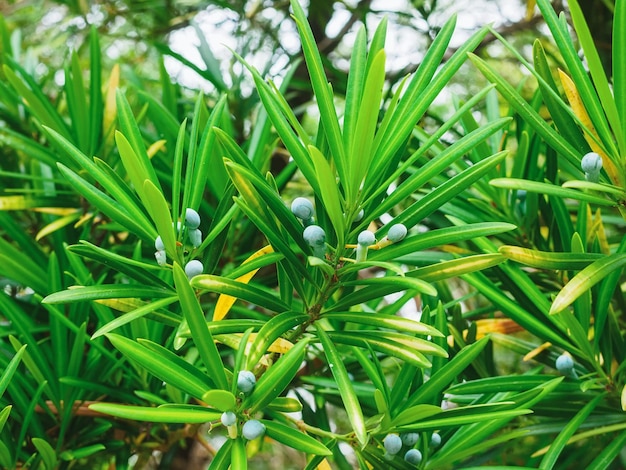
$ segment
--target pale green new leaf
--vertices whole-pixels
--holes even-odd
[[[594,262],[585,268],[572,278],[559,293],[553,302],[550,310],[550,314],[555,314],[564,310],[574,302],[580,296],[614,271],[621,270],[626,266],[626,254],[622,253],[615,253],[615,254],[604,257]]]

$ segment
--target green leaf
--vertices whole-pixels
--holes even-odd
[[[120,129],[120,131],[116,131],[115,138],[125,168],[134,185],[137,192],[141,194],[143,183],[146,179],[150,181],[160,190],[161,190],[157,176],[147,153],[140,130],[127,100],[121,89],[116,89],[116,95],[117,117]]]
[[[618,121],[623,126],[626,121],[626,60],[623,58],[626,57],[626,5],[622,0],[615,2],[615,9],[613,17],[612,65],[613,67],[613,79],[614,101],[618,114]],[[620,142],[620,150],[622,147],[622,142]]]
[[[508,154],[508,151],[504,151],[485,158],[462,172],[447,180],[426,195],[404,211],[400,215],[394,219],[394,223],[402,223],[409,227],[413,226],[420,222],[456,196],[488,174],[493,168],[502,163]]]
[[[62,460],[67,461],[72,461],[86,458],[96,453],[107,449],[103,444],[95,444],[76,449],[68,450],[62,452],[59,456]]]
[[[190,329],[194,343],[207,370],[210,376],[220,389],[228,389],[228,381],[224,370],[224,366],[217,348],[215,344],[210,330],[207,326],[205,315],[184,271],[177,263],[174,263],[173,270],[174,281],[176,286],[181,306]]]
[[[353,323],[380,328],[385,328],[412,333],[437,337],[443,337],[443,334],[435,328],[423,323],[407,318],[400,317],[395,315],[387,315],[379,313],[373,314],[369,314],[346,312],[322,312],[321,317],[333,322],[337,321],[349,323]]]
[[[434,293],[436,296],[436,292],[432,286],[418,279],[407,277],[394,277],[392,278],[387,277],[383,278],[368,278],[357,281],[359,285],[365,286],[343,297],[335,304],[328,309],[330,311],[340,311],[349,309],[352,306],[368,302],[374,299],[380,300],[384,296],[407,289],[425,293]],[[384,279],[392,279],[390,282]]]
[[[302,50],[309,72],[311,85],[320,111],[320,118],[333,159],[342,181],[347,181],[346,177],[348,169],[346,167],[346,159],[343,146],[343,141],[339,125],[337,111],[334,104],[334,98],[331,87],[325,74],[319,50],[303,9],[298,0],[291,0],[291,6],[294,13],[294,18],[300,35]]]
[[[457,395],[490,394],[513,391],[525,391],[533,388],[542,386],[555,376],[548,375],[508,375],[489,377],[454,384],[447,389],[446,393]],[[580,389],[579,384],[564,382],[559,385],[559,392],[568,393],[574,393]]]
[[[209,390],[202,396],[202,401],[206,403],[210,406],[222,412],[234,410],[237,403],[237,399],[230,391],[226,390]]]
[[[214,55],[206,39],[205,34],[195,21],[191,23],[193,28],[194,28],[199,41],[197,49],[206,67],[203,76],[213,84],[220,93],[223,92],[228,91],[228,87],[223,80],[221,75],[220,66],[221,65]]]
[[[397,291],[408,290],[414,290],[429,295],[434,296],[438,295],[436,289],[431,285],[416,276],[415,277],[399,276],[387,276],[376,278],[365,278],[343,283],[346,286],[353,286],[378,287],[389,286]]]
[[[318,179],[320,192],[319,196],[323,203],[337,237],[337,245],[342,246],[345,240],[344,231],[344,210],[335,176],[330,167],[327,160],[316,147],[309,145],[308,149],[311,156]]]
[[[347,155],[348,182],[347,187],[347,200],[351,203],[355,202],[358,193],[361,188],[361,184],[365,179],[372,164],[374,156],[374,140],[379,113],[385,76],[385,51],[382,49],[376,52],[371,52],[368,58],[368,67],[362,94],[358,109],[356,124],[353,135],[347,137],[352,139],[351,147],[351,153]]]
[[[542,97],[557,128],[565,140],[569,141],[582,155],[590,151],[590,148],[577,124],[567,111],[565,102],[556,96],[547,89],[548,86],[556,93],[558,93],[558,88],[554,80],[552,71],[549,66],[547,58],[544,50],[539,39],[536,39],[533,45],[533,53],[535,68],[537,72],[544,80],[545,84],[539,81],[539,85],[542,91]]]
[[[49,100],[42,91],[34,82],[30,83],[24,83],[6,63],[3,67],[4,75],[6,79],[22,98],[26,103],[28,108],[32,114],[43,126],[47,126],[55,130],[66,139],[70,140],[71,136],[67,126],[62,117],[53,107]],[[21,75],[26,78],[29,75],[21,69],[18,64],[14,63],[11,65],[20,71]]]
[[[3,430],[7,420],[11,412],[13,405],[6,405],[0,412],[0,433]],[[4,373],[3,376],[4,378]]]
[[[273,294],[268,291],[255,286],[234,280],[219,276],[211,275],[196,275],[191,281],[191,285],[195,288],[227,295],[246,301],[274,312],[280,313],[290,310],[290,307],[284,303]]]
[[[227,111],[227,95],[223,94],[213,109],[205,126],[205,130],[200,141],[193,163],[194,172],[190,174],[189,169],[187,169],[187,177],[185,180],[185,197],[188,198],[188,206],[192,208],[199,207],[204,195],[207,185],[214,190],[218,197],[224,193],[227,181],[227,177],[223,162],[220,153],[215,151],[216,145],[216,134],[214,126],[218,125],[223,116]]]
[[[514,246],[505,246],[500,247],[498,251],[507,258],[525,265],[537,268],[545,269],[564,270],[579,270],[584,268],[593,262],[604,256],[598,253],[562,253],[546,252]]]
[[[302,403],[298,399],[290,397],[276,397],[267,407],[273,411],[285,413],[300,412],[303,408]]]
[[[576,431],[585,421],[590,414],[604,397],[604,395],[600,394],[586,404],[563,428],[559,434],[554,440],[548,451],[544,456],[538,468],[549,470],[553,468],[556,464],[558,459],[570,438],[573,436]]]
[[[105,299],[132,298],[164,298],[172,296],[173,291],[169,290],[133,285],[113,284],[109,285],[85,286],[74,286],[70,289],[53,293],[43,299],[44,303],[56,304],[57,303],[69,303],[82,302]]]
[[[246,398],[241,405],[242,409],[250,408],[249,414],[253,415],[256,412],[261,410],[269,404],[284,391],[287,386],[291,383],[300,367],[305,354],[308,343],[308,339],[303,339],[298,342],[266,371],[261,375],[256,384],[251,395]]]
[[[152,271],[161,271],[164,269],[155,263],[151,264],[133,259],[116,253],[104,248],[102,248],[84,240],[80,240],[79,244],[70,246],[67,248],[69,252],[94,260],[116,271],[124,274],[136,280],[140,284],[169,289],[172,287],[166,282]]]
[[[615,460],[620,453],[626,443],[626,432],[623,432],[613,439],[610,442],[591,463],[587,468],[587,470],[603,470],[610,468],[610,464]]]
[[[425,404],[418,404],[420,405],[411,406],[406,408],[402,411],[393,419],[391,424],[394,427],[406,425],[418,422],[436,415],[442,412],[442,410],[440,406]]]
[[[416,391],[408,400],[407,406],[409,406],[420,403],[428,404],[433,402],[437,396],[441,394],[446,387],[470,364],[475,360],[485,347],[489,341],[489,337],[484,337],[476,342],[465,347]]]
[[[410,236],[398,243],[393,244],[377,251],[372,250],[368,254],[368,260],[392,260],[413,253],[427,249],[453,243],[458,243],[467,240],[471,240],[475,238],[496,235],[508,231],[514,230],[516,226],[508,223],[494,222],[486,222],[473,224],[435,229],[427,232],[416,235]]]
[[[294,449],[310,454],[321,455],[332,455],[332,452],[325,446],[314,438],[307,435],[292,427],[287,426],[275,421],[262,419],[261,422],[266,426],[266,435],[271,438]]]
[[[436,282],[453,277],[458,277],[465,274],[489,268],[498,265],[506,259],[500,254],[487,253],[489,254],[468,256],[435,264],[422,268],[409,271],[404,274],[408,277],[418,277],[427,282]]]
[[[522,190],[564,198],[569,198],[577,200],[584,201],[600,205],[609,206],[616,204],[612,201],[595,195],[558,186],[548,183],[524,180],[525,179],[505,178],[497,178],[490,181],[491,185],[502,188],[511,189]]]
[[[143,306],[122,315],[100,327],[91,337],[92,340],[124,325],[153,312],[158,309],[163,308],[179,299],[177,296],[171,296],[163,299],[148,303]]]
[[[3,441],[0,441],[0,465],[5,468],[11,468],[13,465],[11,455],[11,453],[6,445]]]
[[[161,380],[201,400],[206,391],[213,388],[213,384],[206,375],[202,374],[199,370],[181,358],[159,345],[146,340],[136,342],[119,335],[110,333],[106,335],[116,349],[117,349],[128,358],[134,361]]]
[[[121,418],[138,421],[166,423],[178,423],[185,424],[204,423],[220,419],[222,413],[204,408],[200,407],[189,408],[181,406],[153,407],[148,407],[125,405],[110,403],[97,403],[89,405],[89,409],[98,412]]]
[[[238,437],[238,438],[232,441],[231,454],[231,460],[232,464],[230,468],[235,469],[247,470],[248,464],[244,441],[242,437]]]
[[[397,341],[398,337],[380,332],[376,332],[369,334],[365,331],[360,331],[357,333],[330,331],[327,334],[334,343],[343,344],[365,348],[370,347],[375,350],[382,352],[390,356],[409,362],[417,367],[424,368],[428,368],[432,365],[423,353],[427,354],[433,351],[440,355],[446,355],[431,343],[417,338],[413,338],[406,336],[401,341]]]
[[[316,323],[316,330],[328,361],[329,366],[337,385],[347,414],[358,441],[364,448],[368,439],[366,424],[360,404],[355,392],[350,378],[345,367],[344,362],[328,334]]]
[[[169,207],[161,190],[149,180],[142,181],[143,188],[142,192],[143,196],[142,199],[155,224],[157,231],[161,237],[167,253],[176,262],[182,263],[181,255],[176,244],[177,235],[175,232],[174,222],[172,220]]]
[[[580,156],[577,151],[570,143],[565,140],[551,127],[547,123],[522,97],[505,79],[500,76],[482,59],[470,53],[470,59],[485,77],[491,82],[496,84],[497,89],[504,98],[529,125],[553,148],[559,153],[565,156],[571,163],[575,165],[579,162]]]
[[[604,257],[594,262],[585,268],[570,280],[553,301],[549,314],[555,314],[564,310],[574,302],[579,297],[597,283],[604,279],[614,271],[621,270],[626,264],[626,253],[615,253],[615,254]]]
[[[252,370],[256,365],[271,344],[285,333],[293,328],[310,320],[308,315],[287,311],[269,319],[258,332],[254,341],[251,345],[247,353],[247,370]]]
[[[145,215],[138,210],[130,212],[119,203],[76,174],[75,172],[66,167],[62,164],[58,162],[57,166],[60,172],[77,191],[99,210],[110,218],[134,233],[148,240],[155,240],[157,235],[156,231]]]
[[[33,437],[32,442],[41,457],[46,468],[51,470],[57,468],[57,458],[56,453],[53,447],[45,440],[37,437]]]

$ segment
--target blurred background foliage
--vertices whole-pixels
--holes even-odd
[[[614,206],[596,212],[597,199],[563,201],[554,188],[547,198],[509,182],[491,187],[485,179],[511,176],[540,183],[582,178],[578,166],[544,141],[556,127],[550,120],[555,110],[538,91],[538,80],[519,60],[536,58],[533,40],[540,38],[549,68],[569,68],[534,1],[311,1],[306,15],[340,111],[344,104],[352,46],[358,25],[364,24],[370,38],[383,16],[388,18],[386,86],[382,102],[388,105],[401,80],[420,65],[425,53],[452,14],[458,14],[457,30],[443,60],[447,60],[487,21],[495,24],[474,50],[474,64],[465,63],[423,117],[406,149],[412,154],[466,102],[492,82],[507,93],[504,101],[492,93],[456,120],[418,163],[426,164],[481,126],[490,125],[495,132],[473,150],[392,209],[398,215],[451,178],[473,167],[483,157],[507,148],[518,154],[420,222],[419,230],[451,229],[468,224],[509,222],[518,229],[499,234],[496,241],[481,236],[438,251],[419,251],[400,260],[418,269],[465,255],[495,254],[502,244],[515,246],[503,252],[511,261],[480,273],[465,273],[460,280],[431,274],[438,296],[420,296],[421,307],[430,312],[436,327],[447,334],[450,354],[456,359],[473,347],[478,359],[459,368],[446,397],[456,405],[478,404],[483,407],[509,398],[534,410],[536,415],[501,421],[493,429],[482,423],[474,423],[484,437],[499,432],[480,455],[465,454],[469,466],[489,463],[552,468],[559,458],[559,468],[575,468],[581,461],[602,469],[601,455],[616,457],[615,443],[624,443],[622,390],[626,352],[619,313],[626,311],[618,274],[612,273],[593,296],[594,308],[600,303],[605,329],[592,335],[591,290],[577,301],[574,313],[583,326],[574,339],[558,316],[549,315],[550,304],[574,273],[605,255],[624,253],[623,224]],[[209,121],[226,129],[222,143],[236,159],[236,144],[252,152],[260,107],[253,80],[231,50],[281,86],[289,69],[292,73],[281,92],[309,135],[315,135],[320,115],[287,1],[132,1],[87,2],[17,1],[0,3],[4,23],[0,46],[7,68],[22,67],[64,117],[71,102],[61,91],[68,77],[96,84],[95,77],[80,73],[93,67],[95,36],[102,64],[101,89],[119,84],[139,122],[145,142],[168,142],[149,150],[165,190],[176,193],[171,164],[180,121],[194,117],[199,127]],[[13,332],[35,343],[32,332],[60,358],[69,347],[54,344],[37,321],[46,322],[49,314],[63,325],[51,336],[64,338],[74,352],[86,349],[84,380],[108,379],[107,396],[126,402],[138,401],[129,391],[143,390],[146,401],[159,403],[162,381],[141,369],[127,377],[117,367],[101,378],[99,370],[120,362],[119,355],[105,352],[96,340],[85,346],[94,329],[114,320],[106,302],[88,308],[76,303],[67,308],[70,327],[53,305],[40,306],[41,297],[77,284],[124,283],[127,277],[113,269],[92,270],[67,247],[85,238],[126,258],[144,262],[152,247],[123,246],[128,233],[110,220],[96,218],[92,224],[73,224],[89,205],[61,182],[54,198],[56,213],[23,212],[16,222],[2,212],[3,234],[31,256],[24,278],[40,277],[36,301],[2,305],[14,325],[23,309],[30,317]],[[39,143],[39,159],[53,163],[58,154],[46,153],[49,136],[24,116],[8,85],[0,105],[5,138],[3,170],[26,173],[36,193],[45,195],[53,176],[22,168],[18,149],[10,131]],[[188,468],[197,427],[171,429],[160,425],[145,429],[129,420],[120,433],[146,456],[156,447],[166,455],[161,468],[183,458],[182,468]],[[262,235],[245,219],[236,230],[240,246],[221,237],[205,258],[211,260],[211,272],[228,272],[265,243]],[[611,0],[580,2],[605,73],[612,76],[612,22],[615,5]],[[274,140],[268,165],[285,201],[302,191],[306,183],[290,164],[287,152]],[[59,434],[77,437],[67,445],[98,452],[87,445],[96,434],[111,431],[106,419],[81,437],[81,424],[91,417],[85,405],[75,421],[49,407],[46,414],[61,423]],[[111,137],[102,131],[89,142],[75,142],[87,156],[97,155],[116,169],[122,168]],[[202,214],[228,216],[220,198],[227,180],[223,167],[202,201]],[[77,358],[50,375],[65,378],[55,396],[70,401],[84,384],[66,373],[83,370]],[[553,365],[563,350],[573,353],[584,390],[570,378],[557,385]],[[181,315],[166,310],[165,320],[149,331],[150,340],[171,344]],[[301,381],[327,403],[341,404],[327,377],[305,377]],[[443,436],[448,442],[430,468],[453,468],[456,427]],[[14,174],[2,174],[3,196],[32,190]],[[564,451],[565,442],[580,426],[582,443],[592,442],[600,454],[597,458],[575,442]],[[549,123],[543,127],[510,102],[519,97]],[[255,281],[262,287],[276,287],[276,272],[261,269]],[[38,397],[49,392],[25,379],[13,385]],[[369,384],[371,378],[353,358],[348,364],[358,381]],[[19,404],[22,410],[43,414],[37,399]],[[321,428],[329,422],[306,407],[306,416]],[[376,406],[368,389],[361,391],[367,412]],[[550,258],[549,252],[577,253],[577,259]],[[332,423],[349,430],[349,419],[339,413]],[[383,308],[392,312],[410,298],[406,295]],[[456,442],[471,441],[473,433],[462,427]],[[399,382],[395,358],[386,357],[384,371],[395,370]],[[562,2],[554,1],[551,6],[571,21]],[[19,350],[20,342],[3,340],[4,350]],[[204,93],[210,114],[198,104],[198,90]],[[182,392],[170,387],[167,397],[183,401]],[[513,438],[523,438],[526,446],[502,444]],[[170,281],[143,274],[160,287]],[[579,149],[589,150],[577,126]],[[408,181],[418,168],[411,166],[400,182]],[[98,258],[87,246],[71,249]],[[119,119],[127,135],[133,119]],[[241,318],[257,314],[238,306]],[[39,455],[45,455],[45,444],[35,440]],[[481,337],[496,332],[487,347]],[[151,224],[142,238],[153,237]],[[9,352],[2,362],[9,369]],[[67,453],[66,461],[80,461]],[[527,376],[518,383],[509,378]],[[517,247],[535,250],[530,255]],[[530,458],[527,448],[538,450]],[[439,357],[432,363],[444,367]]]
[[[163,54],[166,68],[176,82],[183,86],[183,98],[190,100],[195,89],[215,94],[228,88],[232,113],[249,118],[257,101],[250,79],[227,48],[236,51],[253,65],[279,82],[291,64],[301,59],[298,36],[288,12],[289,1],[238,0],[232,1],[76,1],[25,0],[3,2],[0,9],[10,31],[19,31],[19,36],[11,38],[17,53],[25,53],[24,66],[34,69],[40,82],[52,91],[62,82],[62,67],[71,49],[77,51],[83,63],[88,60],[87,38],[91,27],[95,27],[100,35],[104,71],[116,63],[121,64],[126,81],[151,80],[158,89],[158,64]],[[495,29],[528,54],[531,39],[546,35],[546,30],[531,0],[462,2],[446,0],[402,0],[390,2],[372,0],[350,1],[319,0],[311,2],[307,12],[311,28],[336,94],[345,93],[349,58],[356,31],[361,23],[371,31],[384,15],[388,18],[389,24],[387,80],[392,86],[418,66],[427,48],[446,20],[453,14],[459,15],[458,29],[448,55],[475,31],[488,22],[493,22]],[[519,83],[525,76],[519,65],[492,35],[487,35],[476,51],[497,65],[512,83]],[[590,25],[601,46],[600,50],[608,66],[610,59],[610,30],[611,12],[607,1],[596,0],[583,3],[592,20]],[[301,61],[285,93],[292,108],[301,114],[313,96],[305,66]],[[449,91],[461,99],[472,96],[484,83],[473,68],[464,66],[451,83]],[[449,94],[431,112],[435,120],[445,119],[450,112]],[[557,1],[554,9],[562,9]]]

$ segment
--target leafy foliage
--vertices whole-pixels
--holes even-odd
[[[562,57],[563,70],[557,74],[543,45],[535,42],[533,66],[492,30],[537,79],[538,89],[530,104],[487,61],[473,54],[491,30],[483,28],[447,57],[455,25],[454,16],[439,30],[418,69],[391,87],[386,78],[385,19],[368,41],[365,27],[357,32],[343,94],[334,89],[305,11],[295,0],[290,3],[316,108],[302,117],[290,104],[287,92],[299,65],[295,63],[278,86],[240,56],[236,56],[254,83],[260,106],[254,118],[237,116],[219,67],[207,65],[207,79],[215,85],[215,95],[200,95],[186,107],[172,104],[184,98],[162,69],[157,97],[141,81],[126,82],[118,67],[103,69],[99,32],[90,31],[88,67],[73,53],[64,72],[65,82],[53,101],[13,48],[3,48],[3,80],[0,84],[1,142],[7,158],[2,170],[0,272],[6,295],[0,295],[0,311],[7,325],[0,341],[0,463],[5,467],[128,466],[132,455],[141,469],[159,452],[163,469],[193,439],[209,449],[212,468],[247,468],[267,450],[289,448],[302,455],[305,468],[452,468],[490,465],[550,468],[575,462],[604,469],[619,456],[624,440],[624,344],[619,312],[624,310],[622,270],[626,261],[624,157],[620,33],[615,34],[613,88],[605,74],[577,3],[570,1],[572,18],[591,71],[589,80],[564,17],[557,17],[548,0],[537,1]],[[422,125],[427,112],[469,57],[490,82],[433,130]],[[598,182],[586,181],[579,165],[584,153],[594,150],[604,163]],[[536,363],[505,371],[501,353]],[[314,213],[304,215],[289,209],[295,198],[305,198]],[[626,5],[616,1],[614,28],[623,26]],[[601,451],[594,454],[575,445],[592,439]],[[521,462],[507,453],[522,443],[526,453]],[[408,301],[421,308],[408,317],[399,313]],[[553,369],[562,354],[571,359],[572,367]],[[504,114],[498,105],[496,90],[512,108]],[[248,118],[252,127],[248,136],[239,132]],[[276,154],[291,157],[276,169]],[[482,108],[485,123],[472,112]]]

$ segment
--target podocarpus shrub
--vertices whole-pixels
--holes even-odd
[[[291,2],[319,115],[318,133],[309,136],[278,88],[241,59],[254,80],[262,108],[248,142],[236,141],[225,95],[209,101],[199,95],[188,124],[175,109],[120,80],[114,68],[104,89],[97,32],[91,33],[88,87],[75,55],[66,71],[62,97],[52,105],[35,79],[5,49],[2,118],[14,125],[1,131],[5,148],[17,158],[10,177],[30,185],[21,197],[1,196],[2,206],[28,212],[1,213],[0,270],[12,295],[0,295],[0,310],[9,324],[2,346],[0,463],[5,467],[126,464],[133,454],[140,469],[158,449],[164,467],[188,438],[212,444],[211,468],[245,468],[260,450],[288,447],[306,455],[306,467],[455,468],[474,464],[509,441],[520,443],[529,431],[551,444],[540,463],[552,467],[579,426],[601,423],[587,435],[611,436],[622,424],[615,402],[621,390],[623,345],[611,295],[618,295],[624,243],[613,253],[600,228],[589,230],[588,204],[613,204],[622,197],[605,165],[598,186],[588,181],[557,187],[553,163],[558,159],[543,140],[559,153],[563,171],[580,176],[581,158],[478,58],[472,60],[519,111],[514,120],[491,115],[489,122],[476,124],[470,112],[494,91],[490,85],[464,104],[430,136],[418,125],[428,108],[489,30],[478,31],[442,65],[455,25],[454,17],[443,27],[418,69],[385,99],[385,20],[379,25],[368,46],[364,29],[357,34],[342,109],[329,85],[313,36],[298,1]],[[540,369],[498,376],[484,330],[496,330],[511,320],[499,318],[499,310],[540,340],[494,334],[495,343],[554,367],[563,350],[577,359],[563,374],[542,374]],[[515,262],[523,262],[536,269],[581,270],[551,303],[547,296],[562,278],[521,269]],[[520,139],[512,174],[498,136],[515,123]],[[294,160],[279,174],[268,173],[270,155],[279,144]],[[615,458],[625,438],[622,433],[591,462],[596,467]],[[402,305],[417,296],[424,307],[418,320],[397,315]],[[567,45],[546,1],[538,1],[558,41]],[[563,108],[539,71],[546,105]],[[462,137],[446,146],[440,140],[453,127]],[[450,294],[459,275],[468,295]],[[573,212],[564,197],[584,201]],[[607,326],[606,341],[599,341],[598,324]],[[488,313],[494,318],[467,323]]]

